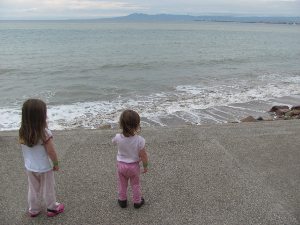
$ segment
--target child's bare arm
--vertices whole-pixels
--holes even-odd
[[[59,170],[58,159],[55,149],[54,142],[53,144],[52,138],[49,139],[45,142],[47,143],[44,143],[45,148],[49,156],[53,163],[53,169],[54,171],[58,171]]]
[[[148,171],[148,157],[145,149],[142,149],[141,151],[140,149],[139,156],[143,164],[144,171],[142,172],[145,173]]]

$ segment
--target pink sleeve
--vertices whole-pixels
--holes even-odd
[[[49,140],[53,138],[52,132],[48,129],[47,128],[45,129],[46,139],[43,143],[46,144]]]

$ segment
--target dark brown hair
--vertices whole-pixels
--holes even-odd
[[[47,126],[47,121],[46,123],[47,116],[47,112],[46,105],[42,100],[36,99],[29,99],[24,102],[22,109],[22,113],[21,126],[19,130],[19,140],[21,144],[24,144],[30,147],[31,147],[37,144],[39,140],[45,141],[46,139],[45,133],[45,129]]]
[[[126,110],[121,114],[119,122],[120,126],[120,127],[123,131],[123,135],[127,137],[133,136],[139,131],[140,127],[140,117],[138,113],[132,110]]]

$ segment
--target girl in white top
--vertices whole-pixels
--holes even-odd
[[[128,181],[130,180],[133,196],[133,202],[135,208],[139,208],[145,203],[144,199],[141,195],[140,184],[140,169],[139,162],[142,161],[144,170],[143,171],[145,174],[148,170],[148,159],[145,147],[145,139],[137,134],[140,130],[140,118],[137,112],[130,110],[126,110],[121,114],[119,123],[122,130],[122,134],[117,134],[111,141],[118,146],[117,162],[118,182],[118,201],[119,205],[123,208],[127,207],[127,193]]]
[[[58,159],[52,139],[53,137],[51,131],[47,127],[47,113],[46,104],[42,101],[38,99],[29,99],[24,102],[22,109],[22,117],[21,126],[19,130],[19,140],[23,154],[26,171],[28,178],[28,195],[29,213],[32,218],[40,214],[41,210],[39,203],[39,193],[42,196],[47,208],[47,216],[55,216],[64,211],[64,204],[58,203],[56,201],[56,194],[54,188],[55,183],[53,171],[59,171]]]

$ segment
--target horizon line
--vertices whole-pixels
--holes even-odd
[[[299,18],[300,20],[300,15],[298,16],[286,16],[280,15],[282,16],[276,15],[272,16],[268,15],[255,15],[239,14],[235,14],[229,15],[224,14],[212,15],[214,14],[208,15],[197,15],[197,16],[189,14],[176,14],[160,13],[156,14],[138,13],[132,13],[122,16],[105,17],[89,18],[83,18],[85,17],[79,18],[14,18],[8,19],[10,18],[1,19],[0,17],[0,21],[63,21],[94,20],[103,20],[116,19],[120,19],[128,17],[132,15],[136,15],[153,16],[153,17],[158,16],[163,16],[161,15],[168,16],[180,16],[184,17],[184,16],[197,18],[198,17],[204,17],[202,18],[209,17],[213,17],[220,18],[224,17],[233,18]]]

